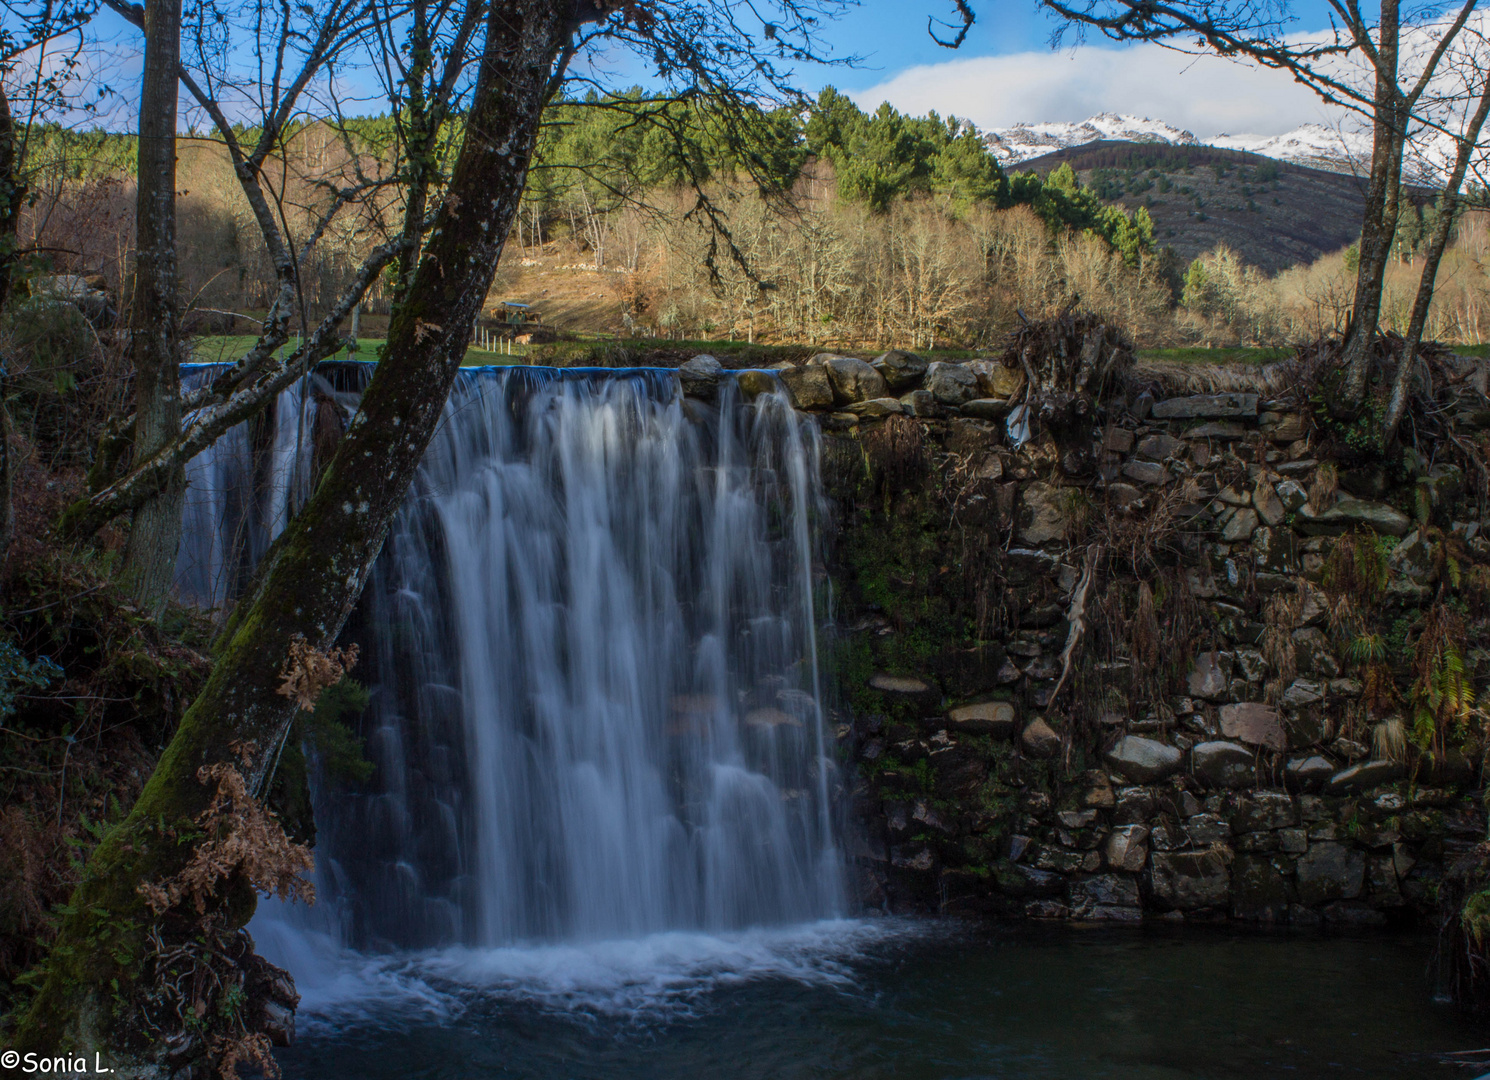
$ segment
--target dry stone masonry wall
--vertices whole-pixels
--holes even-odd
[[[784,384],[797,407],[819,416],[837,517],[830,568],[836,592],[836,727],[857,827],[851,851],[865,901],[891,909],[1063,919],[1219,919],[1378,925],[1428,914],[1442,875],[1487,835],[1480,803],[1480,713],[1447,732],[1421,728],[1408,684],[1436,619],[1451,619],[1467,681],[1478,688],[1488,672],[1483,597],[1468,584],[1490,552],[1460,458],[1412,450],[1396,465],[1354,464],[1308,402],[1245,392],[1187,394],[1132,376],[1093,411],[1087,429],[1061,431],[1029,384],[1035,368],[994,359],[933,363],[895,350],[869,361],[829,353],[772,371],[728,372],[707,356],[682,365],[685,391],[708,398],[730,377],[747,398]],[[1462,437],[1472,442],[1485,415],[1485,364],[1463,360]]]

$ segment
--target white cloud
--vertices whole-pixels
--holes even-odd
[[[903,112],[919,116],[931,110],[968,119],[983,128],[1008,126],[1021,122],[1078,122],[1103,111],[1149,117],[1189,130],[1204,139],[1220,133],[1270,135],[1283,133],[1306,123],[1338,124],[1343,112],[1327,108],[1310,90],[1295,83],[1289,75],[1212,56],[1193,57],[1148,44],[1124,48],[1082,47],[969,58],[909,68],[875,86],[849,95],[869,111],[885,100]]]

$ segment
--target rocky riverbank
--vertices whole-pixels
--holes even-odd
[[[1183,393],[1130,371],[1122,343],[1093,327],[1071,342],[1069,369],[1091,376],[1091,393],[1051,378],[1031,356],[932,364],[898,351],[868,361],[827,354],[770,373],[734,373],[746,397],[783,382],[798,407],[819,415],[838,518],[830,569],[837,596],[837,728],[858,829],[852,853],[865,902],[895,910],[1109,920],[1230,918],[1306,924],[1384,925],[1430,914],[1444,874],[1473,855],[1487,833],[1480,797],[1484,720],[1474,701],[1490,665],[1485,602],[1490,562],[1479,476],[1466,477],[1486,415],[1484,362],[1455,357],[1441,432],[1392,457],[1359,452],[1362,429],[1334,422],[1304,393]],[[709,397],[725,373],[701,356],[679,370],[686,392]]]

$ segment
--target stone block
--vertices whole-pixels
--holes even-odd
[[[1225,906],[1230,896],[1230,873],[1225,859],[1218,852],[1191,852],[1154,853],[1150,860],[1151,892],[1156,902],[1164,907],[1183,911]]]
[[[915,354],[901,350],[891,350],[872,360],[871,364],[892,391],[899,393],[909,390],[919,384],[925,375],[928,367],[927,362]]]
[[[834,400],[832,387],[826,369],[820,365],[810,365],[780,370],[779,376],[786,387],[793,406],[798,409],[806,410],[821,409],[832,405]]]
[[[1287,749],[1287,739],[1280,716],[1276,710],[1262,703],[1244,702],[1222,706],[1219,711],[1221,731],[1227,737],[1254,746],[1261,746],[1278,752]]]
[[[1144,825],[1133,824],[1116,827],[1109,835],[1103,850],[1107,866],[1116,871],[1137,872],[1142,870],[1148,858],[1147,838],[1150,830]]]
[[[1243,417],[1256,418],[1258,410],[1259,395],[1247,393],[1225,393],[1174,398],[1155,402],[1152,415],[1157,419],[1189,419]]]
[[[937,361],[928,366],[925,382],[925,389],[931,392],[940,404],[952,406],[960,406],[979,397],[978,379],[972,370],[965,364]]]
[[[1308,851],[1299,857],[1296,866],[1296,884],[1300,903],[1312,907],[1334,900],[1355,898],[1361,896],[1365,870],[1365,858],[1361,852],[1334,841],[1321,841],[1311,845]]]

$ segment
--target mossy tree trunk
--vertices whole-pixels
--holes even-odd
[[[104,838],[84,871],[37,995],[18,1029],[16,1044],[38,1050],[100,1051],[150,1072],[152,1059],[122,1046],[131,992],[153,919],[136,887],[176,875],[190,860],[194,846],[171,839],[200,815],[213,792],[196,778],[200,768],[225,762],[241,769],[251,790],[262,792],[293,716],[294,704],[276,691],[293,641],[299,636],[321,649],[333,643],[350,613],[435,429],[520,201],[543,106],[556,82],[555,69],[573,26],[574,0],[513,0],[491,6],[462,149],[409,292],[392,319],[384,352],[356,416],[310,500],[268,554],[255,583],[223,635],[211,678],[187,713],[130,815]],[[240,882],[235,892],[216,901],[236,926],[248,921],[254,903]],[[243,764],[233,746],[251,747]]]

